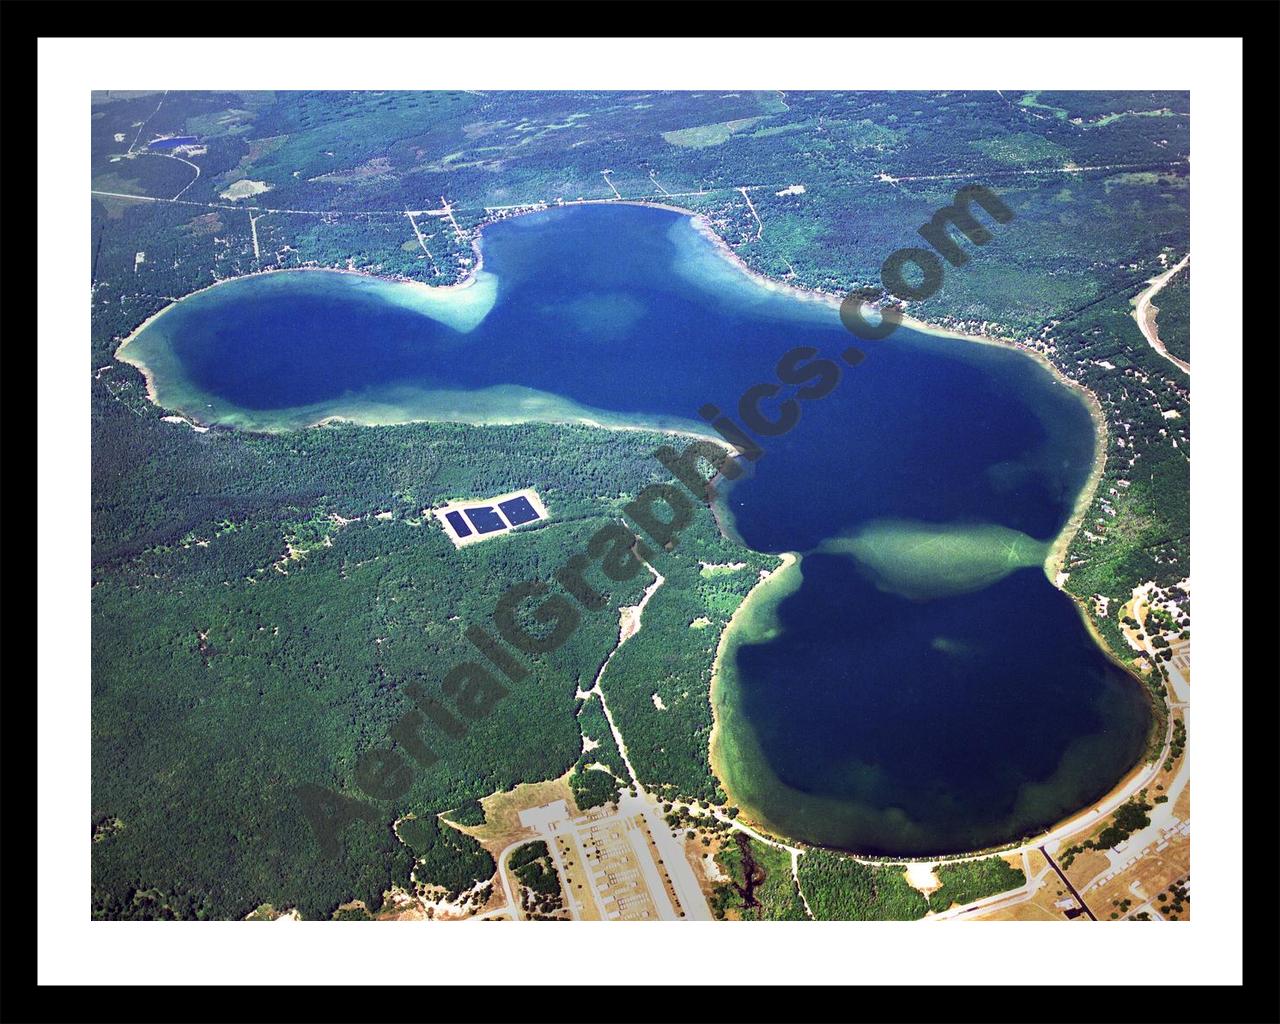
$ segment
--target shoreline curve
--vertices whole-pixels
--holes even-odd
[[[398,275],[372,273],[351,268],[313,266],[263,269],[216,280],[179,297],[146,318],[117,344],[113,357],[137,369],[145,381],[148,398],[161,412],[173,412],[159,401],[153,369],[127,350],[140,333],[181,301],[229,282],[284,273],[315,272],[348,274],[379,281],[409,285],[439,296],[474,286],[483,267],[483,230],[496,223],[561,207],[591,205],[625,205],[661,209],[689,217],[695,230],[710,242],[718,254],[761,287],[809,302],[817,302],[838,310],[843,297],[772,278],[749,266],[714,228],[706,215],[674,204],[632,199],[594,199],[535,205],[482,221],[469,241],[476,260],[459,281],[446,285],[435,285]],[[1072,599],[1101,651],[1121,664],[1091,622],[1085,601],[1066,590],[1063,570],[1066,554],[1090,508],[1105,467],[1108,434],[1100,403],[1092,391],[1067,377],[1045,354],[1013,338],[969,333],[903,315],[900,323],[915,333],[931,337],[988,345],[1019,352],[1049,372],[1056,382],[1068,388],[1085,404],[1094,427],[1094,457],[1092,469],[1076,497],[1071,514],[1051,543],[1043,568],[1050,583]],[[722,655],[745,617],[741,613],[766,585],[799,564],[797,553],[782,553],[780,564],[752,588],[734,612],[721,634],[713,664],[709,693],[713,722],[707,750],[712,772],[733,802],[725,772],[717,769],[715,752],[722,724],[716,706],[717,689],[721,682]],[[720,435],[681,429],[666,429],[646,424],[613,424],[580,417],[572,420],[549,420],[608,430],[630,430],[707,440],[732,451]],[[379,424],[339,415],[322,417],[301,429],[325,426],[335,422],[350,422],[367,427]],[[730,528],[716,515],[717,527],[726,538],[740,540]],[[186,412],[181,415],[195,426],[210,427]],[[1137,771],[1141,761],[1117,783],[1117,790]],[[763,830],[773,836],[773,830],[764,825]],[[1135,684],[1144,687],[1141,681],[1133,676]],[[413,419],[399,422],[431,422]]]

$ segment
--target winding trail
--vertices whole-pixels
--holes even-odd
[[[468,241],[453,215],[453,208],[443,195],[440,197],[442,210],[449,220],[455,232],[458,241],[463,242]]]
[[[662,186],[657,180],[655,170],[651,169],[648,174],[656,188],[665,196],[669,196],[672,194]]]
[[[798,868],[800,851],[793,848],[790,852],[790,857],[791,869],[794,883],[803,905],[807,916],[812,920],[817,920],[814,915],[805,895],[799,879]]]
[[[1141,164],[1122,164],[1078,165],[1071,163],[1058,167],[1021,168],[1008,170],[982,172],[988,177],[995,178],[1004,177],[1062,173],[1071,174],[1083,172],[1144,169],[1154,166],[1170,168],[1188,163],[1184,158],[1159,165]],[[960,172],[929,175],[901,176],[894,176],[883,173],[876,176],[878,180],[888,184],[896,184],[900,182],[935,181],[973,178],[973,172]]]
[[[418,242],[424,253],[430,254],[425,242],[424,238],[416,222],[413,212],[406,210],[405,215],[409,220]]]
[[[165,90],[162,94],[155,110],[143,121],[138,126],[138,130],[133,143],[129,148],[127,155],[133,155],[138,146],[143,129],[161,108],[169,90]]]
[[[763,230],[763,223],[756,209],[750,199],[747,187],[740,187],[738,190],[743,196],[753,216],[756,220],[758,226],[756,238],[758,240],[762,238]]]
[[[172,199],[178,200],[200,177],[201,173],[199,166],[193,162],[172,154],[147,154],[161,156],[178,161],[192,168],[195,172],[195,177],[184,186]]]
[[[1176,274],[1189,264],[1191,256],[1189,251],[1177,265],[1162,274],[1149,280],[1150,287],[1137,297],[1134,310],[1132,314],[1146,340],[1156,352],[1190,376],[1191,372],[1190,364],[1170,354],[1158,335],[1156,323],[1156,314],[1158,307],[1152,307],[1152,300],[1168,283]]]
[[[599,699],[621,757],[634,785],[641,796],[647,795],[629,758],[625,742],[608,706],[601,684],[602,679],[610,663],[625,642],[641,628],[643,610],[665,579],[653,566],[644,562],[654,577],[638,605],[620,610],[619,640],[601,666],[590,690],[581,692],[580,696],[595,693]]]
[[[424,211],[412,211],[406,210],[405,215],[409,220],[418,242],[424,253],[432,265],[433,269],[437,274],[439,271],[433,256],[425,243],[425,239],[415,218],[415,212],[420,214]],[[433,211],[425,211],[430,213]]]

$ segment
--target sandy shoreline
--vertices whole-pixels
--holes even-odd
[[[126,354],[126,349],[141,332],[167,311],[173,308],[181,298],[170,303],[147,318],[127,336],[116,348],[113,358],[136,368],[143,376],[149,401],[164,411],[169,411],[159,401],[154,372],[147,364],[137,357]]]
[[[723,686],[721,671],[724,654],[736,628],[740,628],[742,619],[752,605],[760,600],[760,596],[768,587],[770,583],[777,580],[787,571],[799,563],[800,555],[794,552],[784,552],[779,555],[779,563],[774,569],[764,572],[736,608],[721,633],[712,665],[709,694],[713,723],[708,742],[708,755],[713,777],[721,783],[731,804],[738,803],[730,790],[727,774],[718,763],[717,744],[721,727],[720,716],[717,711],[717,694]]]
[[[1059,844],[1079,838],[1108,818],[1116,807],[1110,807],[1099,815],[1096,809],[1123,802],[1154,780],[1154,773],[1168,748],[1173,725],[1171,716],[1167,723],[1161,757],[1150,761],[1142,757],[1108,790],[1084,806],[1041,828],[1025,841],[1018,839],[964,852],[928,855],[885,857],[843,851],[852,859],[865,864],[929,863],[934,865],[970,861],[987,857],[1033,850],[1046,841],[1053,841]],[[780,555],[779,565],[763,574],[732,615],[721,635],[713,661],[710,694],[713,725],[709,739],[708,753],[712,774],[726,792],[727,805],[739,807],[738,820],[777,842],[803,850],[823,848],[776,830],[734,795],[718,754],[717,745],[721,724],[716,698],[722,685],[721,672],[723,655],[735,628],[740,627],[742,616],[767,588],[801,560],[796,553],[787,552]],[[1075,601],[1090,633],[1100,648],[1132,676],[1132,670],[1112,654],[1092,623],[1082,602]]]
[[[1069,378],[1043,353],[1013,338],[967,333],[922,321],[902,313],[900,324],[910,330],[929,336],[1012,349],[1034,360],[1050,373],[1058,383],[1075,392],[1088,408],[1094,427],[1094,457],[1092,469],[1075,502],[1071,516],[1051,543],[1044,567],[1046,575],[1056,588],[1066,591],[1058,579],[1071,543],[1074,539],[1092,502],[1105,467],[1107,444],[1107,426],[1100,404],[1093,393]],[[838,310],[843,301],[841,297],[771,279],[749,267],[715,230],[706,216],[685,210],[693,218],[695,230],[712,243],[719,254],[763,287],[789,293],[794,297],[821,303]]]
[[[392,282],[426,290],[432,295],[454,293],[474,285],[483,266],[483,252],[478,236],[472,242],[475,264],[460,281],[447,285],[431,285],[421,281],[396,275],[375,274],[356,269],[317,266],[283,267],[259,270],[219,279],[176,298],[148,317],[118,343],[113,357],[135,368],[144,376],[149,401],[164,409],[158,400],[153,371],[143,360],[127,354],[127,349],[146,328],[182,301],[229,283],[254,278],[293,273],[314,272],[349,275],[375,281]]]
[[[586,417],[566,417],[562,419],[516,420],[489,421],[481,419],[476,420],[448,419],[409,419],[390,424],[383,424],[363,421],[356,417],[339,414],[327,415],[307,425],[304,429],[318,428],[345,423],[360,426],[395,425],[407,425],[419,423],[458,423],[471,426],[509,426],[532,422],[561,426],[580,426],[613,431],[649,433],[670,437],[681,437],[711,442],[731,452],[735,450],[718,435],[681,428],[638,424],[608,424]]]
[[[1084,600],[1066,591],[1063,571],[1068,550],[1080,529],[1091,506],[1106,465],[1108,432],[1105,418],[1100,405],[1093,393],[1084,388],[1076,388],[1088,407],[1095,432],[1094,458],[1090,473],[1077,496],[1071,515],[1052,543],[1044,565],[1045,574],[1052,584],[1073,598],[1088,615]]]

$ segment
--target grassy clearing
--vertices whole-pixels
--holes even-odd
[[[697,126],[685,129],[663,132],[662,136],[665,141],[676,146],[688,148],[702,148],[719,145],[728,140],[733,135],[751,127],[760,121],[760,117],[749,117],[734,120]]]

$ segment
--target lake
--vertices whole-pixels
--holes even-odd
[[[1069,816],[1113,787],[1141,755],[1151,715],[1141,686],[1097,648],[1072,601],[1047,581],[1042,562],[1091,473],[1095,430],[1084,401],[1036,361],[1011,349],[899,330],[883,342],[857,342],[867,354],[828,397],[806,403],[798,426],[783,437],[762,439],[766,454],[725,496],[726,522],[755,550],[801,554],[748,602],[728,642],[714,698],[719,722],[712,759],[730,794],[750,818],[791,837],[870,854],[919,855],[974,849],[1015,839]],[[708,430],[697,410],[710,403],[732,412],[748,386],[771,379],[779,356],[802,344],[835,359],[852,341],[833,308],[760,283],[732,264],[680,213],[622,205],[558,208],[493,224],[484,231],[484,268],[468,287],[442,290],[339,273],[283,272],[246,278],[205,290],[169,308],[136,335],[123,354],[149,367],[160,402],[201,420],[254,429],[299,428],[331,415],[380,424],[423,418],[505,423],[541,419]]]

